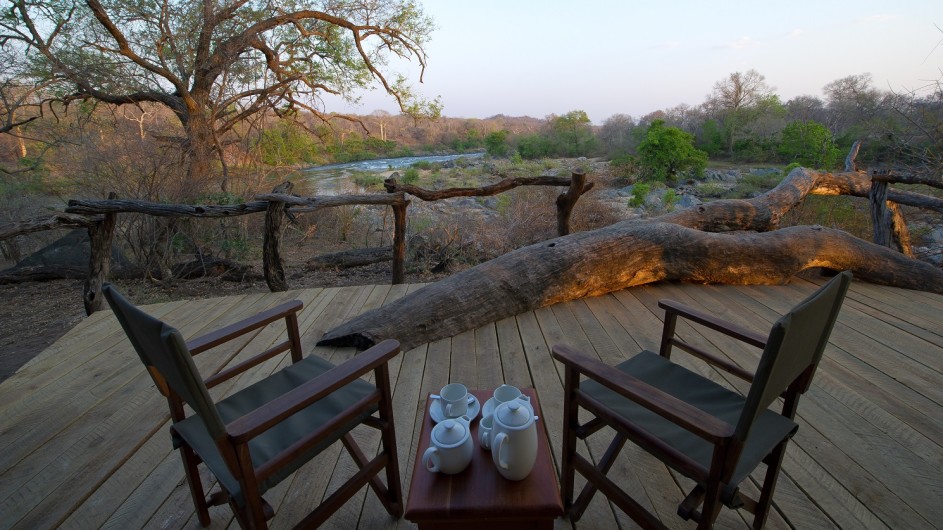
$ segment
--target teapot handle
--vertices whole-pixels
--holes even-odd
[[[498,457],[498,464],[502,469],[507,470],[509,469],[509,463],[506,458],[505,453],[503,449],[508,439],[507,433],[503,432],[499,432],[496,437],[492,441],[492,451],[496,453]]]
[[[428,448],[423,454],[422,460],[423,466],[432,472],[439,472],[441,464],[437,448],[433,446]]]

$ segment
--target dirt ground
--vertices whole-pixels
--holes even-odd
[[[11,376],[24,364],[48,347],[85,318],[83,302],[83,280],[54,280],[50,281],[0,285],[0,382]],[[112,282],[130,299],[139,305],[184,299],[198,299],[269,291],[264,281],[234,282],[212,278],[192,280],[176,280],[169,288],[149,280],[117,280]],[[291,289],[333,286],[387,284],[391,281],[391,264],[387,262],[348,270],[305,272],[301,266],[287,265],[286,271]],[[434,281],[446,275],[407,274],[405,283],[418,283]]]

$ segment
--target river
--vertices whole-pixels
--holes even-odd
[[[308,178],[315,181],[317,188],[317,195],[335,195],[347,193],[359,193],[363,190],[357,190],[350,177],[352,172],[356,171],[377,172],[406,168],[418,162],[441,163],[463,158],[475,159],[484,156],[483,152],[445,155],[413,156],[409,157],[385,158],[310,167],[298,171]]]

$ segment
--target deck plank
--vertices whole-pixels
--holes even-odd
[[[928,527],[943,519],[943,481],[936,471],[943,462],[943,296],[854,282],[812,387],[799,406],[799,432],[787,452],[768,528]],[[0,386],[0,528],[100,527],[197,528],[178,453],[169,446],[167,404],[154,388],[109,311],[87,318]],[[397,444],[405,494],[408,490],[426,396],[452,380],[474,387],[492,387],[502,382],[536,388],[542,404],[554,461],[559,465],[562,412],[562,369],[550,356],[551,345],[564,341],[612,365],[642,349],[658,349],[662,314],[657,299],[670,297],[761,331],[822,282],[796,279],[783,286],[708,286],[677,284],[650,285],[528,312],[402,353],[391,365]],[[328,330],[351,316],[415,291],[420,285],[387,285],[317,289],[159,304],[146,308],[191,337],[295,297],[306,303],[299,320],[305,350],[341,363],[357,353],[353,349],[315,347],[314,343]],[[355,469],[338,444],[267,494],[277,513],[272,528],[290,526]],[[672,528],[691,528],[673,513],[682,491],[662,464],[628,445],[611,472]],[[369,491],[363,490],[324,526],[328,528],[415,528],[409,521],[391,519]],[[207,374],[285,337],[275,326],[198,356],[199,367]],[[721,347],[732,361],[752,369],[759,352],[683,324],[678,333],[700,345]],[[576,528],[637,527],[599,495]],[[281,357],[213,390],[221,396],[277,370],[288,361]],[[229,508],[212,507],[212,528],[235,527]],[[750,517],[725,510],[718,528],[745,528]],[[690,368],[744,390],[743,384],[693,362]],[[379,447],[377,434],[368,429],[356,435],[368,453]],[[581,445],[578,450],[592,460],[599,457],[607,440]],[[570,528],[562,518],[555,527]]]

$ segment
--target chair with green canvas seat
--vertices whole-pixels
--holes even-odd
[[[722,507],[743,508],[754,514],[753,527],[760,528],[765,524],[787,442],[799,428],[794,420],[800,396],[808,390],[851,280],[851,272],[842,272],[774,323],[767,337],[669,300],[658,303],[666,312],[659,354],[646,350],[613,368],[566,345],[553,346],[553,356],[565,365],[564,433],[561,478],[564,502],[571,520],[578,520],[597,490],[603,492],[613,503],[646,528],[666,528],[662,522],[621,489],[607,474],[625,443],[630,440],[696,484],[677,509],[681,518],[698,520],[698,528],[711,528]],[[675,330],[678,317],[764,349],[754,374],[720,357],[677,337]],[[671,361],[672,347],[684,350],[714,367],[750,382],[750,390],[745,396]],[[577,438],[585,439],[608,425],[616,432],[615,438],[595,466],[575,451]],[[758,500],[749,498],[738,487],[762,461],[767,467]],[[576,471],[588,480],[578,498],[574,499],[574,484]],[[582,424],[578,419],[579,408],[589,411],[595,418]],[[784,400],[780,412],[768,409],[779,396]]]
[[[102,291],[138,354],[170,406],[172,441],[181,453],[190,490],[202,526],[210,525],[209,504],[229,503],[243,528],[265,528],[273,512],[263,494],[332,444],[340,440],[360,469],[298,524],[299,528],[318,526],[366,484],[370,484],[388,512],[398,519],[402,514],[402,500],[391,401],[388,361],[399,353],[399,343],[388,339],[338,366],[316,356],[302,357],[297,315],[303,304],[299,301],[288,302],[204,336],[186,342],[177,330],[140,310],[123,297],[115,288],[107,284]],[[285,320],[287,338],[255,356],[204,380],[195,366],[192,356],[280,321]],[[285,352],[290,352],[291,364],[215,403],[207,390]],[[375,458],[368,459],[349,433],[360,424],[381,430],[381,449]],[[198,466],[202,461],[217,479],[222,491],[207,499]],[[183,405],[189,405],[194,412],[188,416]],[[386,484],[378,476],[385,468]],[[374,375],[372,384],[361,378]]]

